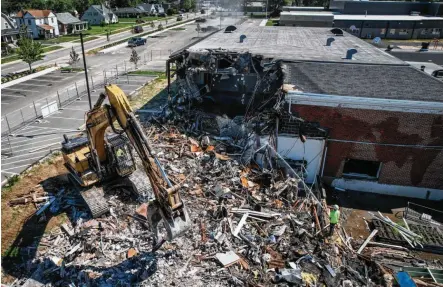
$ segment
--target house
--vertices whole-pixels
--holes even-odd
[[[14,21],[4,13],[1,13],[1,42],[4,43],[15,43],[19,35],[19,29]]]
[[[136,18],[141,17],[145,14],[144,10],[143,10],[139,8],[129,7],[126,7],[122,8],[116,8],[112,10],[114,14],[121,18]]]
[[[34,39],[43,38],[51,38],[59,36],[59,32],[58,28],[57,19],[54,13],[50,10],[22,10],[17,13],[15,17],[17,26],[26,25],[31,31],[32,36]]]
[[[265,16],[266,14],[266,2],[264,1],[254,1],[247,3],[244,9],[245,14],[250,15],[261,15]]]
[[[144,3],[137,6],[137,8],[141,10],[148,15],[154,15],[163,14],[166,12],[161,4],[152,4]]]
[[[443,82],[429,74],[407,63],[340,29],[313,27],[252,27],[239,25],[235,33],[218,32],[182,51],[187,57],[172,56],[174,62],[192,58],[188,65],[206,65],[208,52],[215,64],[214,71],[224,71],[225,75],[214,82],[214,72],[203,69],[187,79],[189,93],[211,87],[205,91],[205,97],[214,102],[218,110],[236,115],[249,110],[252,101],[259,108],[266,103],[274,104],[273,100],[282,102],[282,112],[276,122],[276,139],[272,141],[276,150],[296,166],[303,165],[300,169],[309,184],[320,178],[329,191],[335,190],[368,192],[429,200],[443,200],[443,179],[442,175],[443,157]],[[243,66],[238,71],[232,63],[248,62],[252,57],[256,57],[255,64],[270,68],[277,58],[279,62],[279,70],[268,70],[273,77],[265,78],[259,75],[260,69]],[[269,135],[252,140],[257,149],[265,144]],[[264,81],[268,82],[259,92],[255,87]],[[218,54],[226,54],[226,60],[215,58]],[[243,42],[238,42],[239,35],[247,35]],[[191,66],[197,71],[199,66]]]
[[[84,21],[82,21],[68,12],[64,12],[66,13],[57,13],[56,15],[60,34],[65,35],[70,34],[74,34],[82,31],[86,31],[88,28],[88,22]]]
[[[118,16],[114,14],[111,10],[104,5],[103,4],[101,5],[91,5],[83,14],[81,18],[82,21],[85,21],[89,23],[89,25],[99,25],[103,22],[107,24],[112,23],[118,23]]]

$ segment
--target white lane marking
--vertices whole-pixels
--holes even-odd
[[[31,86],[48,87],[48,85],[43,85],[31,83],[22,82],[24,83],[20,83],[20,85]]]
[[[34,164],[35,164],[35,162],[33,163],[23,165],[10,168],[6,169],[2,169],[2,173],[4,171],[13,170],[24,167],[29,167]],[[39,158],[43,158],[44,157],[43,155]]]
[[[81,109],[67,108],[63,108],[59,110],[66,110],[81,111],[85,112],[89,111],[89,107],[86,109]]]
[[[2,98],[3,96],[8,97],[10,97],[23,98],[27,96],[23,95],[11,95],[2,93]]]
[[[55,118],[56,119],[64,119],[75,120],[79,120],[84,121],[84,118],[79,119],[77,118],[63,117],[59,117],[51,116],[47,119]]]
[[[72,132],[76,132],[78,130],[70,129],[59,128],[47,127],[41,127],[37,126],[29,125],[29,127],[43,129],[48,129],[57,130],[69,132],[72,131]]]
[[[46,137],[55,136],[54,134],[49,134],[51,135],[44,135],[40,136],[36,135],[35,137],[25,137],[27,136],[20,137],[16,137],[17,141],[12,141],[11,139],[8,143],[8,140],[4,140],[3,139],[2,144],[8,145],[9,148],[9,142],[11,145],[24,142],[27,142],[38,139],[39,140]]]
[[[2,105],[9,105],[11,103],[1,102]]]
[[[11,144],[11,146],[14,152],[14,148],[22,147],[24,146],[31,145],[35,145],[36,143],[37,142],[33,142],[29,143],[20,145]],[[61,138],[59,137],[55,137],[53,138],[42,140],[38,139],[38,143],[39,143],[51,140],[57,140],[57,139],[61,140]],[[16,151],[20,151],[19,149]]]
[[[14,175],[20,175],[17,173],[13,172],[9,172],[2,170],[1,173],[4,173]]]
[[[38,151],[34,152],[29,152],[25,154],[14,156],[6,158],[5,160],[9,159],[13,159],[25,156],[29,156],[33,154],[36,154],[47,153],[47,151]]]
[[[15,164],[16,163],[26,161],[35,159],[43,157],[41,156],[37,157],[34,157],[21,160],[8,163],[2,163],[2,168],[5,165]],[[8,169],[4,169],[5,170],[9,170],[14,168],[6,168]],[[31,164],[33,164],[32,162]],[[16,166],[15,168],[17,168]],[[3,168],[1,169],[3,170]]]

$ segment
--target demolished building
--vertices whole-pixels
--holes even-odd
[[[435,200],[443,200],[443,178],[440,173],[443,163],[443,83],[421,71],[377,48],[339,29],[296,27],[257,27],[243,25],[233,32],[221,31],[172,56],[167,65],[168,78],[177,76],[178,90],[170,94],[171,100],[168,108],[183,114],[201,108],[208,112],[223,114],[248,124],[265,142],[264,136],[272,133],[277,152],[285,157],[297,171],[301,170],[306,182],[313,183],[319,178],[337,190],[353,190]]]

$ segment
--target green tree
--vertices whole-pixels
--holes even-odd
[[[130,59],[129,61],[134,64],[135,68],[136,70],[137,68],[137,64],[141,58],[138,54],[136,50],[133,47],[132,50],[131,54]]]
[[[185,8],[183,9],[188,10],[192,8],[192,0],[184,0],[182,3],[182,8]]]
[[[17,53],[20,59],[27,63],[29,66],[30,72],[32,72],[32,63],[43,59],[43,49],[41,43],[32,40],[32,39],[26,37],[22,39],[21,38],[21,43],[19,49],[18,47]]]

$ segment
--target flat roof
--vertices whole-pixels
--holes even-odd
[[[336,14],[335,16],[334,14],[334,20],[355,20],[378,21],[423,21],[436,20],[443,21],[443,17],[420,16],[400,15],[361,15]]]
[[[331,28],[303,27],[289,27],[257,26],[239,25],[234,33],[224,33],[222,30],[188,48],[187,51],[199,51],[207,49],[224,49],[235,52],[249,52],[256,55],[262,55],[267,58],[287,60],[330,62],[362,63],[373,64],[386,64],[407,65],[406,63],[397,58],[344,31],[344,36],[334,36],[331,32]],[[348,49],[356,49],[357,51],[352,60],[344,59]],[[331,46],[326,46],[326,40],[332,36],[335,40]],[[240,43],[240,35],[246,35],[244,42]]]
[[[411,66],[386,65],[350,64],[342,63],[299,62],[297,63],[285,63],[287,67],[287,71],[286,84],[294,85],[294,88],[302,92],[320,94],[372,98],[403,100],[422,101],[443,102],[442,92],[443,90],[443,82]]]
[[[333,16],[335,13],[328,11],[312,11],[314,12],[306,11],[282,11],[280,14],[280,16]]]
[[[305,10],[316,11],[324,11],[325,9],[324,7],[310,6],[283,6],[283,11],[289,11]]]

